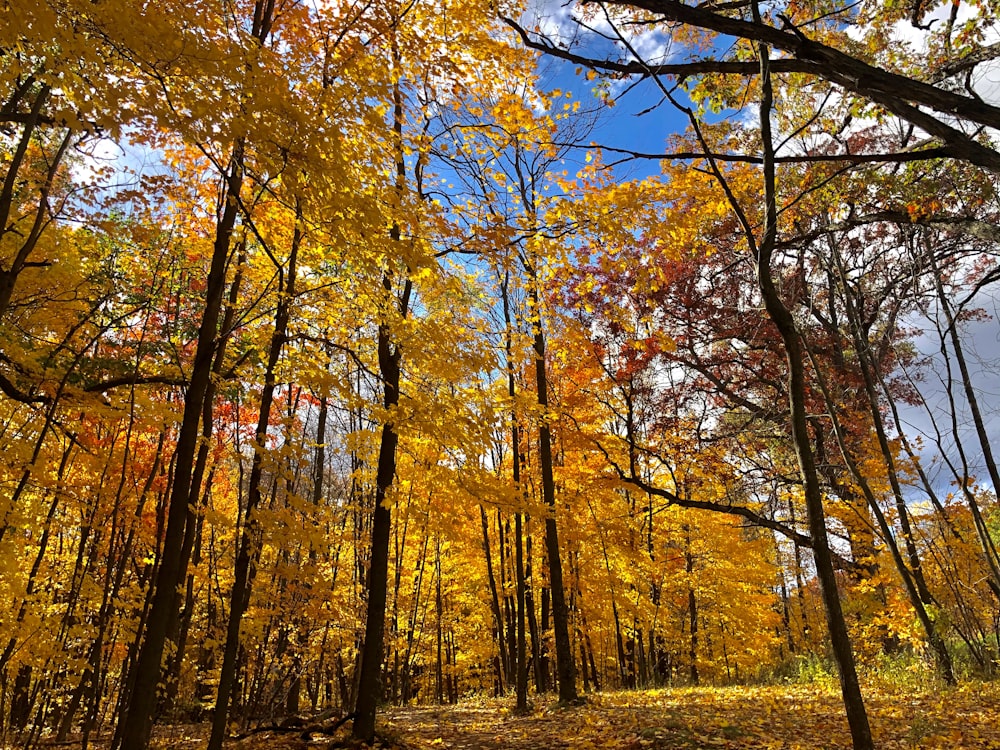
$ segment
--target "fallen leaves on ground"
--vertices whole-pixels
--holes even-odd
[[[414,707],[389,710],[383,721],[388,735],[410,748],[425,750],[517,750],[622,748],[626,750],[694,750],[712,748],[749,748],[799,750],[852,747],[839,692],[828,686],[798,686],[665,689],[588,695],[586,705],[565,707],[536,699],[534,711],[527,716],[514,716],[508,700],[465,702],[453,707]],[[918,748],[1000,748],[1000,725],[996,720],[1000,706],[1000,686],[977,684],[954,689],[901,694],[868,694],[867,703],[876,747],[887,750]]]
[[[530,714],[514,715],[512,699],[468,700],[454,706],[417,706],[388,709],[380,716],[378,750],[650,750],[711,750],[720,748],[758,750],[838,750],[852,747],[838,690],[828,684],[762,687],[680,688],[589,694],[581,706],[560,706],[551,699],[536,697]],[[955,689],[928,689],[922,692],[868,692],[866,700],[876,746],[882,750],[1000,748],[1000,684],[969,683]],[[262,730],[243,739],[227,741],[225,750],[296,750],[346,748],[361,750],[368,747],[348,740],[346,727],[332,736]],[[200,750],[207,745],[208,725],[176,725],[156,728],[153,745],[156,750]],[[94,750],[108,746],[97,741],[89,746]]]

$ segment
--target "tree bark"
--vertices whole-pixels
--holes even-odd
[[[564,589],[557,523],[551,434],[549,425],[546,365],[545,354],[545,337],[540,318],[540,301],[537,289],[537,279],[532,272],[532,298],[535,308],[534,334],[535,374],[538,404],[542,411],[539,423],[539,458],[542,477],[543,500],[548,508],[545,520],[545,534],[552,602],[552,611],[556,650],[556,660],[559,699],[563,702],[575,702],[578,698],[575,681],[575,666],[569,633],[569,615]]]
[[[286,280],[278,285],[278,300],[273,331],[270,341],[256,429],[254,450],[247,492],[247,503],[235,566],[226,639],[208,750],[221,750],[225,738],[230,698],[236,671],[242,617],[250,601],[254,574],[259,553],[260,535],[256,513],[261,501],[261,488],[268,429],[277,385],[276,370],[287,336],[291,305],[294,298],[297,259],[302,237],[298,221],[301,217],[297,208],[296,222],[289,254]]]
[[[359,657],[360,661],[358,688],[352,732],[354,738],[371,744],[374,740],[377,705],[381,697],[381,666],[383,657],[391,515],[387,501],[388,491],[393,482],[396,468],[396,452],[399,438],[394,421],[394,410],[398,406],[402,351],[393,341],[390,323],[384,319],[378,326],[377,341],[379,373],[383,386],[382,406],[387,410],[386,422],[382,425],[376,471],[375,506],[372,518],[371,551],[367,591],[368,599],[364,642]],[[406,166],[402,133],[404,117],[401,86],[398,80],[393,87],[393,127],[396,140],[396,190],[401,196],[406,184]],[[409,310],[412,281],[408,275],[396,304],[399,318],[405,318]],[[392,296],[393,276],[388,267],[381,279],[387,301]],[[394,39],[392,48],[393,64],[398,67],[401,61],[401,53]],[[395,222],[390,230],[391,239],[397,244],[401,238],[400,227]]]
[[[805,393],[805,360],[794,318],[777,291],[771,271],[771,263],[777,235],[777,207],[774,157],[770,122],[773,94],[769,71],[769,49],[763,42],[759,47],[761,66],[762,92],[760,107],[761,133],[764,150],[764,177],[765,203],[764,232],[759,244],[755,242],[752,226],[739,211],[747,240],[755,251],[758,283],[768,316],[780,334],[785,349],[788,372],[787,378],[792,436],[800,470],[817,575],[820,585],[833,652],[838,668],[842,693],[854,750],[875,750],[858,678],[851,644],[841,604],[829,546],[822,495],[808,428]],[[755,16],[759,18],[759,10],[755,1],[751,6]]]
[[[690,529],[684,528],[687,534],[685,556],[685,571],[688,577],[688,609],[689,631],[689,677],[691,685],[698,685],[700,677],[697,664],[698,650],[698,615],[696,594],[693,586],[694,558],[690,548]]]
[[[480,509],[482,533],[482,543],[487,569],[489,589],[491,597],[490,602],[495,625],[496,640],[500,662],[503,666],[498,677],[500,681],[500,694],[504,691],[504,679],[509,681],[510,671],[509,659],[507,658],[504,617],[502,616],[493,565],[489,534],[488,519],[484,506],[480,505]]]
[[[371,555],[368,580],[368,602],[364,643],[360,658],[360,679],[352,733],[355,738],[370,743],[374,741],[376,708],[381,696],[380,677],[384,637],[391,516],[387,501],[387,495],[395,474],[398,434],[393,423],[389,421],[382,426],[376,476],[375,501],[371,535]],[[391,343],[391,334],[388,324],[379,325],[378,342],[380,373],[384,385],[383,406],[389,410],[398,405],[401,351]],[[391,288],[391,279],[387,274],[384,279],[384,286],[388,294]],[[404,298],[408,298],[410,283],[408,279]]]
[[[223,215],[218,223],[206,288],[205,306],[198,334],[195,356],[185,400],[182,420],[174,455],[174,473],[161,558],[154,584],[153,597],[135,670],[135,679],[119,720],[121,724],[120,739],[126,750],[142,750],[147,747],[151,732],[164,647],[177,597],[177,587],[185,573],[182,552],[191,496],[191,484],[203,405],[210,381],[225,282],[226,269],[243,181],[243,162],[244,142],[241,138],[236,143],[230,163],[223,203]]]
[[[527,592],[524,551],[523,511],[519,508],[515,513],[515,569],[516,601],[516,664],[515,688],[517,713],[526,713],[528,709],[527,699],[528,675],[526,636],[526,618]],[[505,274],[501,282],[501,288],[505,327],[505,348],[508,390],[511,401],[510,426],[512,450],[512,478],[518,498],[522,501],[526,500],[521,474],[523,459],[519,418],[515,404],[516,386],[513,358],[513,333],[509,294],[509,274]]]

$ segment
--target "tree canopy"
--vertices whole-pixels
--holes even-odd
[[[855,750],[873,747],[864,694],[865,675],[884,660],[916,654],[945,682],[994,675],[1000,652],[1000,575],[992,331],[1000,233],[996,8],[986,3],[605,1],[550,7],[495,1],[162,3],[11,0],[0,35],[0,572],[0,729],[11,743],[112,734],[114,747],[147,748],[155,724],[179,718],[212,721],[210,749],[240,729],[291,715],[342,716],[358,740],[373,741],[379,706],[512,693],[522,713],[530,695],[556,691],[563,704],[602,689],[779,681],[818,659],[834,663]]]

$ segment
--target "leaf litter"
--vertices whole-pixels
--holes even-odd
[[[388,708],[379,716],[377,750],[601,750],[609,747],[624,750],[709,750],[718,748],[764,750],[847,750],[852,746],[838,690],[829,684],[807,685],[704,688],[673,688],[588,694],[583,705],[561,706],[552,698],[536,697],[528,714],[518,715],[513,712],[513,699],[470,699],[453,706],[413,706]],[[1000,684],[968,683],[956,688],[931,688],[919,692],[868,691],[866,699],[875,745],[882,750],[1000,748]],[[347,748],[365,750],[368,746],[349,739],[347,726],[334,735],[293,733],[262,729],[246,737],[225,742],[227,750],[303,750],[314,748]],[[159,749],[199,750],[207,745],[208,725],[157,726],[152,747]],[[107,746],[101,742],[89,743],[96,750]]]

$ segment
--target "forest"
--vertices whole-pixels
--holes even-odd
[[[315,725],[356,744],[392,746],[385,720],[410,727],[504,709],[514,722],[542,709],[564,739],[624,721],[608,701],[627,701],[637,724],[580,747],[793,747],[747,739],[760,714],[743,700],[807,707],[822,699],[846,747],[978,746],[971,715],[1000,701],[1000,576],[996,284],[1000,278],[1000,6],[988,0],[569,0],[564,4],[482,0],[5,0],[0,36],[0,745],[7,747],[220,747],[263,727]],[[927,686],[947,702],[902,729],[878,681]],[[671,714],[700,701],[732,712],[711,737]],[[197,746],[155,739],[181,724],[205,727]],[[641,727],[650,705],[675,706]]]

